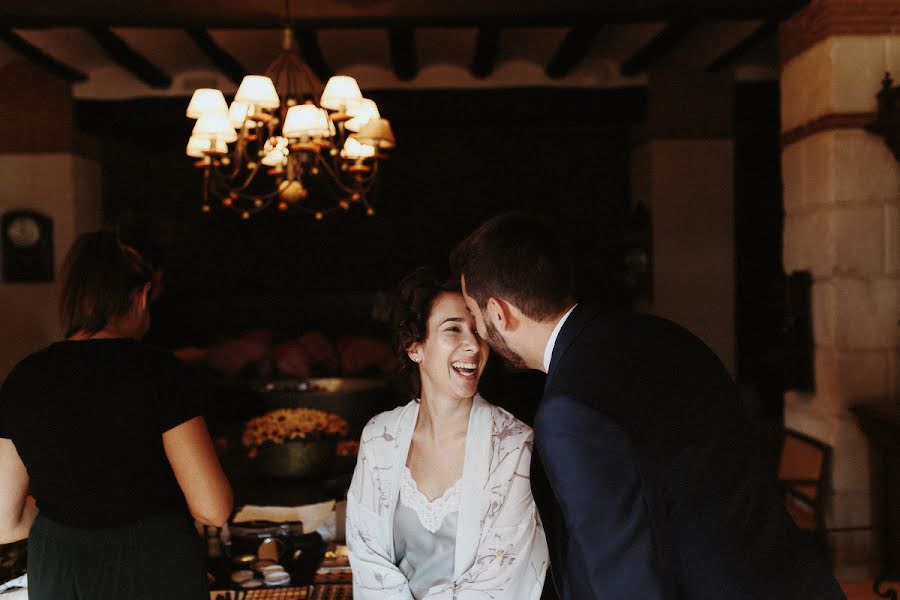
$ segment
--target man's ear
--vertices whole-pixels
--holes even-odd
[[[485,312],[486,318],[489,319],[497,330],[506,332],[515,329],[518,325],[518,319],[512,307],[509,303],[502,299],[491,297],[488,300]]]

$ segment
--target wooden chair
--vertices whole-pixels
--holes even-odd
[[[785,507],[797,526],[802,530],[810,534],[827,556],[827,545],[824,504],[831,461],[831,447],[820,441],[794,430],[786,429],[783,434],[783,441],[777,476],[779,485],[783,493]]]

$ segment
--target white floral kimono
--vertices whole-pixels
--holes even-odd
[[[533,434],[530,428],[502,409],[492,405],[476,394],[469,419],[454,559],[453,584],[432,587],[421,600],[536,600],[541,596],[548,560],[547,544],[531,494],[529,476]],[[394,515],[398,501],[401,473],[406,461],[420,404],[415,401],[372,418],[363,431],[357,464],[348,494],[346,532],[353,577],[354,600],[414,600],[406,578],[396,565],[394,546]]]

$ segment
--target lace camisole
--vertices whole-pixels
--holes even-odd
[[[455,560],[455,545],[462,486],[461,478],[439,497],[431,502],[420,492],[409,468],[403,467],[398,502],[394,518],[394,546],[397,565],[408,581],[413,597],[417,599],[422,598],[433,587],[452,583]]]

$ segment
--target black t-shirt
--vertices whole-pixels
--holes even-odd
[[[163,450],[162,433],[198,415],[199,408],[190,391],[186,374],[177,359],[165,351],[127,338],[58,342],[30,356],[17,365],[0,388],[0,437],[12,440],[30,476],[30,490],[43,514],[62,524],[85,528],[119,527],[153,514],[187,510],[185,500]]]

